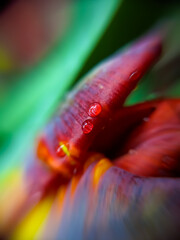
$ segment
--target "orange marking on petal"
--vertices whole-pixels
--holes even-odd
[[[47,162],[50,167],[54,170],[61,173],[64,177],[71,178],[71,173],[70,169],[66,168],[68,167],[62,164],[59,164],[59,163],[56,158],[55,160],[53,157],[49,157]]]
[[[66,185],[62,185],[59,190],[57,194],[58,202],[58,210],[61,214],[62,210],[64,201],[67,189],[67,186]]]
[[[77,174],[79,175],[74,175],[74,176],[71,181],[71,196],[72,198],[74,194],[78,184],[81,178],[81,174]]]
[[[101,153],[94,153],[88,157],[87,160],[84,165],[84,173],[86,170],[92,163],[101,159],[104,157]]]
[[[98,187],[96,186],[98,185],[101,178],[107,170],[111,167],[112,167],[112,163],[106,158],[104,158],[100,160],[96,165],[94,169],[93,182],[94,187]]]
[[[49,158],[50,154],[46,145],[44,141],[42,140],[44,139],[40,139],[38,143],[37,150],[37,157],[42,160],[42,161],[47,162],[48,158]]]

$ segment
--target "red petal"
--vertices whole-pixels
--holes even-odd
[[[159,104],[158,108],[154,111],[150,117],[131,134],[125,144],[124,149],[125,154],[116,161],[116,165],[126,170],[138,175],[147,176],[173,176],[180,173],[180,100],[166,100]]]
[[[151,101],[134,105],[133,106],[123,107],[116,111],[109,121],[107,125],[95,139],[91,146],[90,150],[104,153],[106,156],[106,153],[111,155],[112,153],[116,153],[117,148],[121,150],[120,146],[123,145],[126,138],[126,135],[135,127],[143,121],[143,119],[148,117],[156,108],[161,101],[159,100],[155,100],[157,101]]]

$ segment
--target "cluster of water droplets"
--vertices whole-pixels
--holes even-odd
[[[98,103],[96,102],[92,104],[91,104],[88,111],[88,115],[91,117],[96,117],[100,114],[102,110],[102,106]],[[82,130],[84,134],[88,134],[92,131],[94,126],[91,120],[89,119],[85,120],[82,124]]]

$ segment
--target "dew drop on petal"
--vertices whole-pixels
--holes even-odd
[[[91,132],[94,126],[92,122],[89,120],[85,120],[87,121],[84,121],[82,125],[82,129],[84,134],[87,134]]]
[[[97,116],[101,113],[102,109],[101,105],[99,103],[95,102],[96,103],[91,104],[88,112],[88,115],[92,117],[96,117]]]
[[[136,152],[136,150],[132,149],[130,149],[128,153],[131,155],[135,154]]]
[[[56,151],[57,156],[60,157],[64,157],[65,155],[69,156],[70,155],[69,152],[69,144],[67,143],[61,142],[60,141],[59,146]]]
[[[135,71],[130,75],[129,80],[134,81],[138,80],[141,76],[141,72],[138,70]]]
[[[143,118],[144,123],[145,122],[148,122],[150,120],[148,119],[150,118],[147,117]]]

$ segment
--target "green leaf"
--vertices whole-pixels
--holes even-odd
[[[64,94],[70,86],[88,57],[107,27],[115,12],[122,0],[110,0],[87,1],[81,0],[79,1],[74,1],[73,12],[73,17],[71,26],[64,39],[60,41],[54,49],[44,60],[31,70],[21,77],[16,84],[9,92],[4,102],[1,110],[0,125],[1,145],[2,149],[0,153],[1,163],[4,169],[12,168],[12,164],[18,164],[23,160],[23,155],[27,149],[27,146],[32,144],[32,141],[37,131],[47,120],[52,113]]]

